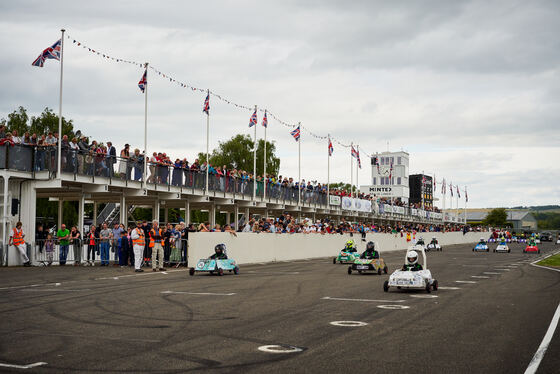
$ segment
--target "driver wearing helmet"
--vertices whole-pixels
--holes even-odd
[[[438,244],[438,241],[436,237],[432,237],[431,243],[429,244]]]
[[[209,259],[221,259],[219,260],[227,259],[227,256],[225,252],[226,251],[226,247],[225,244],[219,244],[215,246],[215,253],[209,257],[211,258]]]
[[[357,250],[355,244],[353,240],[348,240],[346,243],[345,247],[343,250],[346,252],[357,252]]]
[[[419,264],[418,263],[418,255],[416,251],[409,251],[407,254],[406,262],[403,266],[402,270],[405,271],[418,271],[423,269],[421,265]]]
[[[366,249],[360,256],[361,259],[377,259],[379,258],[379,254],[375,249],[375,244],[373,241],[369,241],[366,246]]]

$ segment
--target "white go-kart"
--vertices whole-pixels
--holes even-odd
[[[510,249],[507,244],[506,241],[501,241],[493,251],[494,252],[510,253]]]
[[[442,251],[442,247],[441,246],[436,238],[432,238],[432,240],[426,247],[426,251],[428,252],[431,250],[438,251]]]
[[[423,270],[416,271],[404,270],[396,270],[390,275],[389,280],[384,282],[383,287],[384,291],[388,292],[391,286],[399,289],[424,290],[429,293],[432,291],[437,291],[438,287],[438,281],[432,277],[430,270],[428,270],[426,256],[424,248],[417,250],[416,253],[421,253],[423,262],[422,267]],[[410,250],[407,250],[405,257],[405,263],[407,260],[407,255]]]
[[[408,251],[416,251],[418,252],[423,251],[427,248],[426,247],[423,237],[419,237],[417,241],[411,246],[410,245]]]

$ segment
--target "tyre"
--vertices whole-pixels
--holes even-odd
[[[389,288],[388,281],[385,281],[383,285],[383,288],[384,292],[388,292],[389,290]]]
[[[475,250],[473,247],[472,251],[474,252]]]
[[[488,247],[486,251],[489,252],[489,248]]]
[[[377,274],[380,275],[382,274],[382,269],[380,268],[378,268]]]
[[[336,264],[336,258],[333,258],[333,264]]]
[[[240,274],[239,273],[239,267],[237,266],[233,269],[233,273],[236,275]]]
[[[536,252],[539,254],[542,252],[539,250]]]
[[[437,291],[438,289],[438,281],[436,280],[435,279],[432,285],[432,287],[433,291]]]
[[[428,284],[426,284],[426,288],[425,288],[427,293],[431,293],[431,286],[428,282]]]
[[[218,274],[219,276],[223,276],[224,272],[222,268],[219,268],[218,270]]]
[[[494,248],[493,252],[495,253],[496,251]]]
[[[349,266],[347,271],[350,276],[352,273],[352,268],[353,267]]]
[[[190,268],[189,271],[189,275],[192,276],[195,274],[195,270],[194,268]]]
[[[386,275],[388,272],[388,268],[386,265],[383,270]]]

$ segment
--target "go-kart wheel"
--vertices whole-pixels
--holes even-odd
[[[233,269],[233,273],[236,275],[240,274],[239,273],[239,267],[237,266]]]
[[[426,288],[425,289],[427,293],[431,293],[431,286],[428,282],[428,284],[426,284]]]
[[[336,264],[336,258],[333,258],[333,264]]]
[[[223,276],[224,272],[222,268],[219,268],[218,270],[218,274],[219,276]]]
[[[474,252],[475,250],[473,247],[472,251]]]
[[[493,252],[495,253],[496,251],[494,248]]]
[[[489,248],[488,247],[486,251],[489,252]]]
[[[388,268],[386,265],[383,270],[386,275],[388,272]]]
[[[352,274],[352,268],[353,267],[349,266],[347,271],[349,275]]]
[[[389,288],[388,281],[385,281],[383,285],[383,288],[384,292],[388,292]]]
[[[512,252],[510,251],[512,250],[508,249],[508,253]]]
[[[189,271],[189,275],[192,276],[195,274],[195,270],[194,268],[190,268]]]
[[[438,289],[438,281],[436,280],[435,279],[432,285],[432,287],[433,291],[437,291]]]
[[[539,255],[541,251],[539,250],[537,252]]]
[[[380,275],[382,274],[382,269],[380,268],[378,268],[377,274]]]

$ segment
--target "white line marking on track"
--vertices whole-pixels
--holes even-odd
[[[464,283],[471,284],[478,283],[475,281],[466,281],[458,280],[454,282],[459,283]]]
[[[432,298],[438,298],[438,296],[436,295],[419,294],[417,295],[409,295],[410,297],[417,298],[423,298],[427,299]]]
[[[202,292],[197,292],[177,291],[163,291],[159,293],[166,294],[179,294],[198,295],[203,295],[222,296],[229,296],[236,295],[236,293],[222,293]]]
[[[491,277],[488,276],[471,276],[471,278],[487,279]]]
[[[382,309],[397,310],[409,309],[410,307],[411,306],[401,305],[378,305],[377,307]]]
[[[183,269],[181,270],[174,270],[163,272],[147,272],[139,274],[130,274],[118,276],[95,278],[95,280],[120,279],[123,278],[133,277],[144,276],[167,273],[165,274],[180,272],[186,272],[187,270],[188,269]]]
[[[540,265],[537,265],[537,262],[539,262],[547,258],[557,254],[560,253],[560,251],[557,251],[544,257],[530,262],[530,265],[533,266],[540,268],[543,268],[549,270],[560,272],[560,269],[553,268]]]
[[[398,303],[405,302],[405,300],[388,300],[368,299],[361,299],[345,298],[327,297],[323,297],[322,300],[329,300],[344,301],[348,301],[367,302],[393,302]]]
[[[90,289],[22,289],[19,291],[26,292],[73,292],[90,291]]]
[[[536,373],[541,362],[546,352],[554,334],[560,318],[560,304],[559,304],[549,326],[549,327],[539,347],[535,353],[524,374],[532,374]]]
[[[511,269],[499,268],[495,268],[495,270],[500,271],[511,271]]]
[[[42,286],[39,284],[35,284],[31,285],[27,285],[17,286],[4,287],[0,288],[0,290],[4,290],[15,289],[31,287],[35,287]]]
[[[264,345],[266,346],[262,346],[258,347],[258,350],[263,352],[270,353],[274,353],[276,354],[281,353],[295,353],[300,352],[303,350],[301,348],[293,346],[285,345]]]
[[[456,287],[452,287],[442,286],[438,286],[438,289],[445,290],[458,290],[462,288]]]
[[[46,365],[48,364],[45,362],[37,362],[32,364],[22,365],[10,364],[0,363],[0,367],[14,368],[17,369],[27,369],[39,366]]]
[[[494,272],[483,272],[483,274],[494,275],[498,275],[502,273]]]
[[[334,321],[329,323],[331,324],[331,325],[343,327],[362,327],[368,325],[368,323],[359,321]]]

